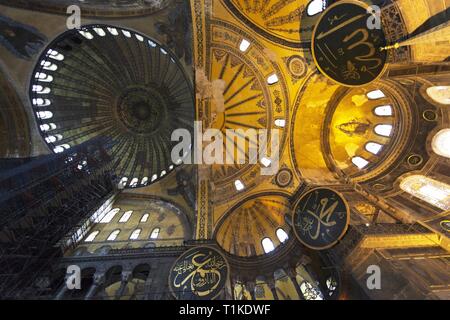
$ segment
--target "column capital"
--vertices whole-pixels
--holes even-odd
[[[96,272],[93,276],[93,284],[98,285],[102,285],[104,283],[105,279],[105,273],[101,272]]]

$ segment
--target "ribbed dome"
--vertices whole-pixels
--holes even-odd
[[[280,231],[285,234],[289,228],[286,224],[285,219],[285,215],[290,213],[290,204],[285,196],[277,194],[272,194],[268,195],[262,195],[245,200],[229,211],[216,231],[216,239],[219,245],[226,251],[237,256],[247,257],[252,256],[261,255],[265,253],[265,249],[262,241],[266,239],[276,248],[282,242],[287,239],[280,237]]]
[[[171,140],[173,129],[184,128],[192,131],[194,116],[194,104],[192,87],[176,57],[167,49],[145,36],[129,30],[102,25],[86,26],[80,31],[68,31],[53,41],[41,57],[35,70],[30,89],[30,94],[38,123],[42,134],[51,150],[61,153],[65,149],[96,137],[105,137],[111,146],[114,159],[114,167],[122,185],[128,187],[136,187],[148,184],[167,174],[177,163],[171,162],[171,151],[174,144]]]

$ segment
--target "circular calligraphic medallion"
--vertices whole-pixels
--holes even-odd
[[[440,222],[440,224],[441,228],[447,232],[450,232],[450,220],[444,220]]]
[[[385,69],[387,58],[387,50],[381,51],[381,48],[386,46],[386,38],[381,25],[380,14],[374,9],[369,9],[367,4],[357,1],[340,1],[327,9],[321,16],[315,27],[312,38],[312,52],[315,63],[321,73],[333,81],[345,86],[352,87],[364,86],[374,81],[380,77]]]
[[[228,277],[229,269],[228,263],[223,255],[215,249],[205,246],[191,249],[182,254],[176,261],[172,267],[169,274],[169,286],[172,293],[176,299],[183,300],[210,300],[215,298],[220,294],[226,283]]]
[[[349,208],[344,198],[337,192],[331,189],[325,188],[317,188],[307,192],[294,204],[293,221],[294,232],[299,241],[310,248],[320,250],[330,248],[342,238],[348,228],[349,220]]]

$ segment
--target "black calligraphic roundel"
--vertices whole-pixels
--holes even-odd
[[[450,220],[444,220],[440,222],[440,224],[443,230],[447,232],[450,232]]]
[[[224,287],[228,277],[229,268],[226,259],[221,253],[214,249],[209,247],[197,247],[189,250],[180,256],[170,270],[169,279],[169,286],[174,297],[180,300],[210,300],[216,298],[221,292]]]
[[[340,1],[327,9],[321,16],[315,27],[312,38],[312,52],[314,60],[320,72],[333,81],[345,86],[354,87],[367,85],[380,77],[384,70],[387,59],[387,51],[379,50],[386,45],[386,39],[381,22],[381,13],[379,7],[370,7],[366,4],[359,1]]]
[[[304,194],[294,206],[293,221],[294,232],[299,241],[310,248],[320,250],[329,248],[338,242],[343,236],[347,229],[349,221],[349,211],[348,206],[344,198],[334,190],[326,188],[316,188]]]

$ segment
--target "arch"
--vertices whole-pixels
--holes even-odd
[[[140,264],[133,268],[133,277],[139,279],[140,279],[145,281],[149,275],[150,274],[151,266],[147,263],[142,263],[144,264]]]

